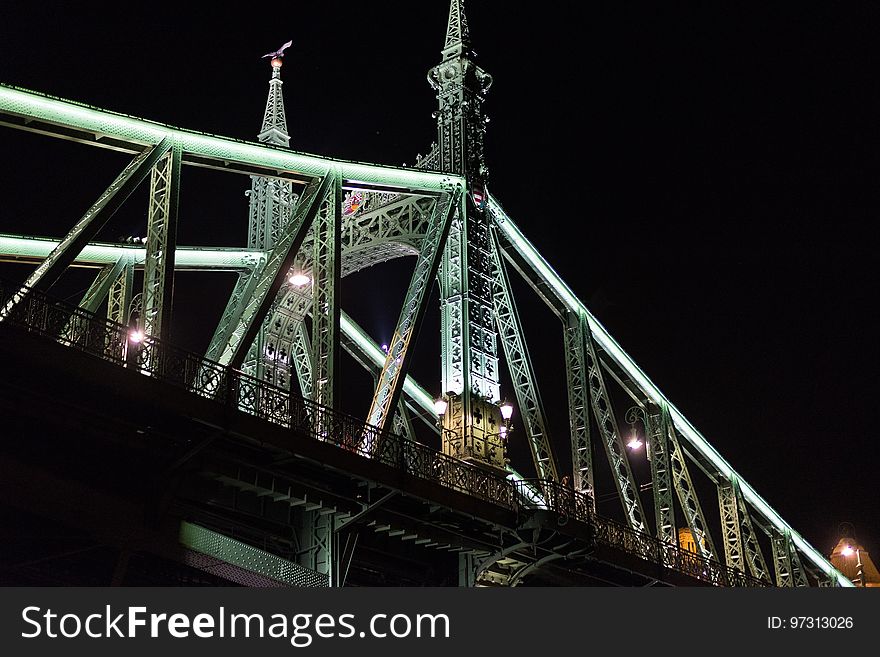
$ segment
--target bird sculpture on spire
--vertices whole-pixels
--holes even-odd
[[[263,59],[269,57],[273,58],[279,58],[284,56],[284,50],[292,45],[292,39],[284,44],[276,51],[268,53],[262,56]]]

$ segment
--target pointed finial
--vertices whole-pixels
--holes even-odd
[[[464,0],[451,0],[445,45],[443,51],[445,56],[459,55],[470,49],[470,39],[466,16],[464,9]]]

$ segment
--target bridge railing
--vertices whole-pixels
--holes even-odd
[[[666,543],[649,534],[637,531],[625,525],[593,513],[590,496],[556,482],[544,480],[521,480],[512,483],[517,490],[518,506],[530,510],[544,510],[552,512],[564,519],[571,518],[586,523],[592,527],[596,541],[628,553],[639,558],[682,573],[711,584],[725,587],[768,586],[768,583],[749,576],[738,570],[684,549],[678,545]],[[540,499],[536,498],[535,493],[540,493]]]
[[[510,480],[502,474],[476,466],[369,424],[359,419],[299,397],[289,391],[150,336],[135,335],[130,328],[33,290],[0,281],[0,330],[5,324],[44,336],[59,343],[237,409],[293,431],[402,470],[415,477],[440,483],[446,487],[512,510],[545,510],[592,526],[595,540],[644,559],[719,586],[757,586],[768,585],[739,571],[594,514],[589,496],[556,482],[544,480]]]
[[[489,471],[437,451],[427,446],[366,423],[357,418],[302,398],[280,387],[180,348],[154,337],[137,334],[128,326],[117,323],[68,303],[54,299],[44,293],[0,281],[0,299],[7,311],[0,321],[48,338],[57,342],[207,398],[223,403],[277,425],[293,429],[296,433],[326,442],[401,470],[417,477],[441,483],[449,488],[510,509],[515,509],[515,495],[510,483],[502,474]]]

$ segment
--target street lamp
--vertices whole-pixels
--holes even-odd
[[[841,551],[841,554],[845,557],[850,557],[855,553],[857,561],[856,563],[857,573],[857,578],[853,582],[853,583],[862,587],[866,587],[866,577],[865,575],[859,547],[854,548],[850,545],[846,545]]]
[[[640,406],[634,406],[629,409],[625,417],[626,422],[631,426],[630,440],[626,443],[630,450],[635,451],[641,448],[644,443],[639,437],[636,431],[636,422],[640,421],[647,430],[647,424],[644,411]]]

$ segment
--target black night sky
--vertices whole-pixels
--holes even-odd
[[[486,108],[491,118],[487,147],[491,191],[551,264],[651,378],[758,492],[821,552],[829,553],[841,522],[851,522],[868,551],[880,554],[880,507],[876,483],[878,410],[877,215],[880,208],[880,95],[877,81],[880,4],[863,2],[741,7],[716,2],[699,8],[667,3],[543,3],[530,15],[518,3],[473,0],[466,5],[478,63],[495,77]],[[0,81],[181,127],[253,140],[260,126],[270,70],[262,55],[292,38],[282,74],[293,148],[329,156],[390,164],[411,163],[435,139],[434,96],[424,77],[440,57],[448,8],[446,0],[380,2],[204,4],[120,3],[86,10],[81,3],[1,3],[0,8]],[[4,129],[0,131],[1,232],[62,235],[127,161],[119,154]],[[182,187],[180,244],[243,244],[246,234],[246,179],[186,168]],[[552,382],[542,392],[561,432],[566,423],[560,334],[556,321],[539,301],[523,297],[520,305],[539,375]],[[352,291],[342,301],[376,338],[389,337],[396,317]],[[207,280],[179,278],[177,300],[201,298],[218,314],[229,290],[202,293]],[[137,233],[147,205],[135,203],[136,211],[117,219],[118,232]],[[189,327],[177,328],[181,343],[198,345],[195,314],[180,310]],[[420,343],[436,364],[436,328],[425,326]],[[367,275],[346,291],[375,289]],[[20,269],[3,269],[3,275],[27,275]]]

